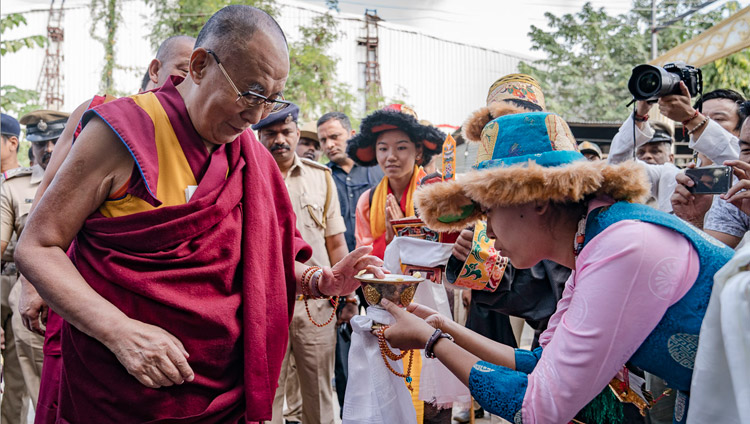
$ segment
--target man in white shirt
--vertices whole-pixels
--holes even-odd
[[[737,159],[739,155],[738,135],[741,118],[738,105],[744,100],[740,94],[730,90],[717,90],[704,94],[693,108],[689,92],[683,82],[679,84],[683,94],[663,96],[658,103],[661,114],[672,120],[683,123],[683,127],[689,134],[689,147],[698,152],[701,166]],[[651,105],[644,101],[637,101],[635,113],[625,121],[611,143],[608,162],[617,163],[634,158],[636,149],[650,142],[654,136],[654,130],[647,120]],[[675,178],[681,171],[671,163],[659,164],[645,164],[645,168],[652,185],[652,195],[657,201],[658,209],[669,213],[676,207],[675,213],[691,222],[699,217],[684,218],[695,214],[679,205],[674,207],[670,199],[677,185]],[[710,206],[710,199],[703,199],[703,216]]]

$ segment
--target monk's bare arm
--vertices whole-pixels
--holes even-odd
[[[83,114],[93,99],[89,99],[78,106],[70,116],[66,125],[56,144],[42,180],[36,192],[30,211],[33,211],[36,205],[50,184],[72,147],[74,133]],[[46,325],[46,320],[42,319],[46,316],[47,306],[34,287],[22,274],[18,282],[21,286],[21,295],[19,299],[19,310],[24,326],[31,331],[44,335],[44,330],[39,320]]]
[[[87,127],[75,149],[70,152],[69,159],[59,170],[54,184],[48,188],[30,216],[20,241],[16,257],[20,269],[35,286],[45,300],[67,321],[94,338],[105,341],[112,325],[125,317],[121,312],[91,289],[69,260],[65,252],[87,217],[102,204],[110,193],[114,180],[123,180],[118,174],[125,174],[133,163],[123,146],[118,146],[103,122],[97,119]]]
[[[89,215],[98,209],[110,194],[128,181],[133,167],[133,161],[126,149],[103,121],[95,117],[86,127],[64,161],[52,183],[41,198],[34,212],[30,216],[19,243],[16,258],[20,270],[33,284],[50,307],[76,328],[101,342],[111,350],[130,373],[146,386],[157,387],[179,383],[192,378],[192,372],[184,359],[188,356],[179,340],[162,329],[129,318],[90,287],[69,259],[65,252]]]

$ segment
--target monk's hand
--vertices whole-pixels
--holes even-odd
[[[33,332],[41,335],[45,335],[45,330],[42,325],[46,326],[48,313],[49,309],[47,305],[30,282],[21,274],[18,282],[21,286],[18,308],[24,327]]]
[[[344,296],[355,291],[360,285],[359,281],[354,278],[359,272],[363,271],[374,274],[376,278],[384,278],[386,272],[382,267],[383,263],[382,260],[369,254],[372,250],[372,246],[361,246],[348,254],[333,267],[322,267],[322,274],[318,283],[318,289],[323,295],[330,296]]]
[[[105,343],[131,375],[135,377],[140,383],[149,388],[158,388],[192,381],[195,376],[187,361],[189,355],[181,342],[173,335],[158,327],[135,320],[129,319],[113,336],[111,341]]]
[[[380,304],[395,318],[396,322],[392,324],[385,330],[384,335],[387,341],[392,347],[403,350],[416,349],[423,349],[425,345],[435,330],[435,328],[416,315],[406,311],[387,299],[383,299]]]

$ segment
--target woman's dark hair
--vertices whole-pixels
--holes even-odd
[[[549,231],[563,221],[577,221],[587,214],[590,201],[594,199],[597,196],[593,193],[586,196],[579,202],[550,202],[549,207],[552,212],[549,219],[546,224]]]

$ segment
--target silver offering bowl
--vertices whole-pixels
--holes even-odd
[[[362,283],[365,299],[369,305],[373,307],[383,309],[380,303],[383,298],[387,299],[400,307],[404,308],[412,302],[418,284],[425,280],[419,275],[415,276],[391,274],[386,274],[385,278],[381,279],[375,278],[373,274],[369,273],[354,277]]]

